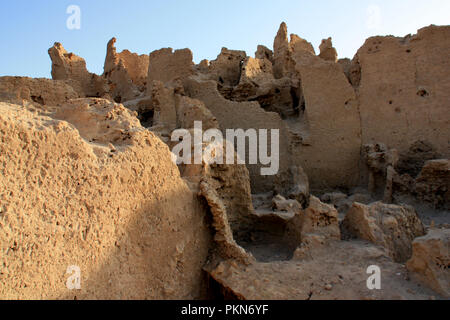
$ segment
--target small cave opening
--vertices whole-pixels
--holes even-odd
[[[148,110],[140,111],[138,113],[138,118],[140,121],[142,126],[146,128],[149,128],[153,126],[154,112],[153,108],[152,110]]]

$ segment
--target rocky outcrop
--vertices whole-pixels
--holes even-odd
[[[169,149],[153,134],[141,127],[130,112],[120,106],[105,100],[89,100],[71,101],[61,112],[72,123],[30,113],[23,107],[2,103],[0,115],[0,183],[7,192],[1,192],[0,225],[1,248],[0,261],[2,276],[0,280],[0,295],[6,299],[190,299],[205,297],[202,268],[208,254],[210,239],[209,230],[205,224],[206,209],[180,177],[177,167],[172,163]],[[66,269],[75,264],[81,269],[81,290],[68,291]],[[97,137],[96,142],[89,142]]]
[[[431,229],[426,236],[418,238],[413,242],[412,257],[407,263],[406,265],[412,277],[424,284],[426,286],[431,288],[445,297],[450,299],[450,229]]]
[[[447,159],[438,159],[425,162],[425,164],[419,174],[415,179],[407,173],[403,174],[398,174],[396,171],[393,177],[393,189],[394,197],[411,196],[420,202],[428,204],[437,209],[441,209],[448,210],[450,207],[450,187],[449,183],[450,179],[450,161]]]
[[[378,202],[369,206],[356,203],[355,202],[347,214],[343,222],[343,228],[346,233],[371,242],[378,245],[385,247],[390,256],[397,262],[405,262],[411,257],[412,251],[412,240],[425,234],[424,228],[414,208],[407,206],[390,205]]]
[[[288,36],[287,25],[283,22],[281,25],[275,38],[273,46],[274,50],[274,77],[278,79],[283,77],[288,73],[290,63],[289,48]]]

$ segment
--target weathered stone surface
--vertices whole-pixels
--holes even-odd
[[[186,80],[185,86],[187,94],[192,98],[201,100],[217,119],[224,135],[226,134],[226,129],[241,129],[245,130],[250,129],[276,129],[280,130],[279,153],[286,155],[290,153],[288,138],[289,138],[289,132],[286,126],[281,119],[278,114],[264,111],[257,102],[238,102],[226,100],[218,91],[216,82],[212,81],[204,81],[200,79],[192,77]],[[258,193],[263,192],[272,191],[274,187],[274,176],[262,176],[261,173],[262,164],[248,165],[250,174],[253,192]],[[292,157],[280,156],[279,170],[279,174],[286,174],[290,168]],[[292,184],[288,181],[285,185],[289,186]],[[270,150],[270,144],[268,149]]]
[[[450,157],[450,150],[448,146],[448,138],[450,134],[450,129],[448,111],[448,92],[450,92],[450,80],[448,76],[450,65],[449,53],[450,49],[450,42],[446,41],[450,36],[450,26],[431,26],[419,30],[416,35],[403,38],[387,37],[375,37],[368,39],[358,52],[356,57],[361,68],[361,82],[358,88],[361,118],[362,138],[363,144],[378,142],[383,142],[391,148],[397,149],[402,156],[416,141],[425,140],[429,141],[444,158]]]
[[[71,87],[72,81],[55,81],[47,79],[38,79],[23,77],[0,77],[0,101],[17,104],[21,104],[25,101],[40,105],[55,106],[59,106],[71,99],[79,98],[79,94]]]
[[[0,223],[2,277],[0,279],[0,296],[6,299],[189,299],[205,297],[202,268],[207,258],[210,240],[209,231],[205,224],[205,209],[180,177],[177,167],[172,163],[170,151],[156,136],[133,123],[127,124],[131,115],[122,107],[103,100],[94,100],[83,110],[84,101],[81,99],[79,108],[74,101],[74,114],[68,118],[73,124],[28,112],[24,107],[0,103],[0,183],[3,187],[0,193],[1,204]],[[99,119],[99,114],[108,114],[121,124],[116,130],[127,130],[131,134],[119,145],[114,134],[100,144],[88,143],[90,134],[84,126],[77,127],[82,120]],[[67,268],[75,264],[81,268],[81,290],[71,291],[66,288]],[[106,119],[105,123],[112,123],[114,119]],[[105,145],[108,140],[112,145]]]
[[[399,174],[407,174],[414,178],[418,178],[417,177],[424,166],[426,161],[444,158],[436,151],[431,143],[426,141],[417,141],[411,145],[407,152],[405,152],[399,156],[399,160],[396,168]]]
[[[311,196],[309,202],[309,207],[304,212],[301,223],[301,234],[303,238],[310,234],[318,235],[323,237],[327,240],[340,240],[340,231],[337,210],[332,206],[321,202],[318,198]]]
[[[106,83],[106,80],[99,76],[89,72],[87,69],[85,60],[72,53],[68,53],[60,43],[55,43],[53,47],[48,50],[49,55],[52,61],[52,78],[55,80],[74,80],[78,86],[74,86],[77,93],[84,97],[102,97],[109,92],[109,88]]]
[[[405,262],[411,257],[412,251],[412,241],[417,237],[423,236],[425,233],[424,228],[413,207],[407,206],[390,205],[378,202],[369,206],[356,203],[355,202],[343,221],[343,226],[344,230],[352,235],[357,237],[385,247],[390,256],[397,262]]]
[[[287,25],[283,22],[281,25],[275,38],[273,47],[274,49],[274,55],[273,70],[275,78],[279,79],[286,75],[288,71],[290,63],[289,46],[288,38]]]
[[[205,105],[202,101],[194,99],[184,96],[177,96],[177,102],[176,106],[177,110],[177,128],[194,128],[194,121],[201,121],[203,130],[206,130],[215,128],[219,128],[219,124],[217,120],[211,112]]]
[[[368,174],[368,189],[370,193],[376,197],[377,193],[383,194],[383,199],[385,203],[392,203],[393,199],[393,185],[396,173],[395,169],[397,165],[399,158],[397,150],[393,149],[389,150],[385,145],[381,143],[375,144],[363,145],[363,157],[367,166]]]
[[[406,265],[412,277],[422,283],[426,286],[431,288],[445,297],[450,299],[450,229],[431,229],[426,236],[415,239],[413,243],[412,258],[408,261]]]
[[[304,51],[308,52],[314,55],[315,55],[315,51],[314,48],[311,43],[302,38],[295,34],[291,34],[290,37],[290,41],[289,46],[292,57],[293,56]]]
[[[439,159],[426,162],[416,179],[412,177],[408,173],[402,174],[395,173],[393,176],[393,191],[394,197],[400,197],[406,195],[412,196],[422,203],[428,204],[437,209],[450,210],[450,167],[448,159]]]
[[[301,146],[296,149],[302,165],[310,180],[311,187],[319,189],[333,189],[340,186],[356,186],[359,181],[359,167],[361,148],[361,129],[358,105],[355,93],[338,64],[326,61],[308,52],[304,51],[295,56],[296,68],[301,78],[301,84],[305,102],[305,111],[295,126],[300,126],[299,132],[303,141]]]
[[[124,50],[118,54],[115,47],[116,38],[112,38],[108,44],[107,49],[107,55],[105,60],[104,71],[104,75],[106,75],[113,71],[118,66],[121,61],[129,77],[135,86],[136,84],[140,91],[144,91],[147,82],[149,61],[149,55],[144,54],[140,55],[133,53],[128,50]]]
[[[319,48],[320,48],[320,52],[319,57],[327,61],[335,62],[335,64],[338,60],[338,55],[336,50],[333,46],[332,43],[332,39],[331,37],[327,39],[323,39]]]
[[[217,166],[207,167],[200,183],[200,193],[206,200],[210,208],[213,218],[213,226],[216,232],[214,239],[218,245],[218,254],[224,259],[234,259],[241,263],[248,264],[255,260],[253,256],[245,251],[242,247],[237,244],[235,237],[239,238],[241,233],[248,230],[251,220],[251,215],[253,211],[253,206],[251,200],[250,186],[248,172],[247,168],[242,165],[215,165]]]
[[[273,63],[273,51],[266,47],[262,45],[258,45],[257,50],[255,53],[255,58],[258,59],[266,59]]]
[[[146,54],[141,56],[132,53],[127,50],[120,53],[117,53],[115,46],[116,39],[112,38],[108,43],[107,48],[107,53],[104,66],[104,72],[103,76],[108,80],[110,87],[110,94],[116,102],[124,102],[128,100],[132,100],[140,95],[141,92],[145,91],[148,70],[149,58]]]
[[[127,144],[131,136],[137,132],[143,129],[140,124],[134,113],[119,104],[114,103],[104,99],[92,98],[84,98],[72,100],[65,104],[56,111],[54,117],[57,119],[66,121],[74,125],[82,138],[89,142],[108,145],[109,144],[118,145]]]
[[[450,211],[450,160],[446,159],[437,160],[427,161],[418,177],[417,177],[415,185],[415,192],[420,200],[433,204],[436,207],[446,208]]]
[[[164,48],[153,52],[150,54],[147,84],[147,93],[151,94],[153,81],[157,80],[162,82],[165,84],[181,79],[181,80],[193,74],[194,70],[193,56],[191,50],[187,49],[174,50],[171,48]]]
[[[226,48],[222,48],[221,52],[218,56],[217,59],[210,62],[209,71],[211,77],[221,85],[226,86],[234,86],[238,84],[241,77],[241,69],[244,62],[247,57],[245,51],[230,50]]]

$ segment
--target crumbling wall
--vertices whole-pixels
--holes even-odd
[[[289,139],[289,132],[286,126],[281,119],[278,114],[264,111],[257,102],[236,102],[225,99],[218,91],[216,82],[210,80],[206,81],[199,78],[191,77],[185,81],[185,85],[186,93],[191,97],[202,101],[217,119],[225,137],[226,133],[226,129],[241,129],[245,130],[250,129],[276,129],[280,130],[279,156],[279,175],[286,175],[291,165],[292,158],[285,155],[290,154]],[[265,192],[273,190],[275,183],[275,176],[261,176],[261,168],[265,166],[259,164],[254,165],[246,165],[249,169],[252,183],[252,193]],[[268,149],[270,153],[270,135],[268,141]]]
[[[47,79],[38,79],[23,77],[0,77],[0,101],[12,103],[21,105],[25,101],[39,105],[54,106],[59,106],[72,99],[79,98],[79,94],[72,88],[73,81],[68,80],[62,81],[58,80],[54,81]]]
[[[295,56],[296,68],[301,78],[301,84],[305,102],[304,120],[307,124],[306,128],[300,131],[302,138],[302,144],[297,150],[301,163],[310,179],[312,188],[319,189],[335,188],[341,186],[356,186],[359,181],[359,167],[361,148],[361,128],[358,104],[354,90],[348,82],[340,66],[333,62],[326,61],[307,52],[303,51]]]
[[[124,108],[106,100],[89,99],[70,102],[58,117],[64,117],[73,124],[34,114],[16,105],[0,103],[0,186],[0,236],[2,240],[0,262],[2,276],[0,280],[0,296],[5,299],[190,299],[206,297],[202,269],[207,257],[210,241],[210,232],[205,223],[206,209],[181,178],[177,167],[172,163],[170,150],[156,136],[143,128],[136,121],[134,115]],[[77,265],[81,270],[81,290],[70,291],[66,286],[68,266]],[[88,128],[96,123],[99,130]]]

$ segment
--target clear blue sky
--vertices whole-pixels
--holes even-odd
[[[253,55],[259,43],[272,48],[274,37],[281,21],[288,23],[289,33],[295,33],[311,42],[317,48],[323,38],[332,36],[340,57],[352,57],[368,36],[392,34],[398,36],[415,33],[417,29],[430,24],[450,25],[450,0],[374,0],[370,1],[360,0],[223,0],[66,0],[0,0],[0,75],[13,75],[37,77],[50,77],[51,64],[47,52],[54,42],[61,42],[66,49],[86,59],[89,71],[102,74],[107,41],[114,36],[118,39],[116,44],[119,51],[125,49],[142,54],[164,47],[181,48],[189,47],[193,51],[195,61],[215,58],[223,46],[233,49],[245,50],[249,55]],[[69,5],[78,5],[81,9],[81,30],[69,30],[66,26],[67,15],[66,10]]]

